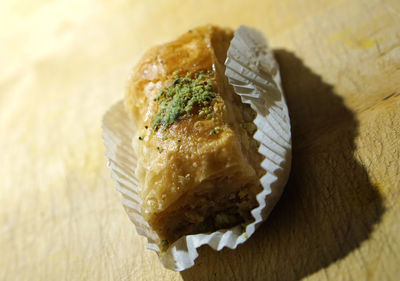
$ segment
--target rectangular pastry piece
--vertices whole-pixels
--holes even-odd
[[[255,197],[261,190],[259,179],[264,172],[260,165],[263,157],[257,152],[258,144],[252,137],[255,130],[253,122],[255,114],[248,105],[244,105],[228,83],[224,74],[226,53],[233,35],[232,31],[211,26],[204,26],[190,31],[180,37],[175,41],[155,47],[146,53],[134,69],[128,83],[126,95],[126,108],[136,127],[136,135],[132,140],[138,163],[135,173],[139,182],[142,201],[142,215],[157,234],[164,245],[175,241],[184,235],[214,231],[220,229],[251,221],[250,211],[258,205]]]

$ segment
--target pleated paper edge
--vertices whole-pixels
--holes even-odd
[[[193,266],[198,255],[197,248],[206,244],[218,251],[225,247],[233,249],[248,239],[268,216],[280,197],[287,180],[290,169],[291,155],[291,141],[289,116],[281,85],[278,66],[267,43],[265,38],[259,31],[242,25],[236,31],[229,49],[226,62],[226,76],[237,94],[241,96],[242,102],[249,104],[258,114],[254,122],[257,128],[254,138],[261,143],[259,151],[265,158],[261,165],[267,172],[260,180],[263,190],[255,197],[260,205],[251,211],[254,221],[246,226],[244,231],[241,225],[211,233],[188,235],[182,237],[172,244],[165,253],[161,253],[157,243],[158,237],[141,215],[140,208],[141,201],[137,186],[138,182],[135,177],[136,159],[131,143],[134,132],[134,127],[125,111],[123,101],[116,102],[103,117],[103,137],[106,148],[105,156],[107,157],[112,177],[116,182],[116,188],[122,195],[121,201],[130,219],[134,224],[138,233],[148,238],[147,248],[156,251],[159,255],[160,260],[166,268],[176,271],[182,271]],[[253,51],[260,52],[259,48],[264,48],[265,57],[257,57],[254,63],[248,54]],[[270,92],[274,92],[274,99],[269,98]],[[285,140],[285,145],[280,145],[279,141]],[[271,107],[266,110],[261,109],[267,106]],[[287,119],[282,122],[282,115]],[[246,60],[251,65],[245,65]]]

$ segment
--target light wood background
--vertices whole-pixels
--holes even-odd
[[[0,3],[0,280],[201,280],[400,280],[400,21],[400,1],[330,0],[294,1],[234,1],[230,0],[188,1],[169,0],[165,1],[11,0]],[[147,48],[174,38],[188,29],[207,22],[234,28],[243,23],[259,28],[267,35],[280,63],[292,121],[293,133],[293,162],[292,173],[284,195],[269,219],[250,240],[235,250],[215,251],[203,247],[196,266],[179,274],[162,268],[155,253],[145,249],[145,239],[137,235],[122,207],[105,162],[101,131],[101,116],[113,103],[122,98],[125,81],[130,69]]]

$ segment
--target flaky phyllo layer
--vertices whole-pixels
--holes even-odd
[[[250,210],[257,206],[255,196],[261,189],[259,179],[264,172],[260,165],[262,157],[257,151],[258,143],[252,138],[255,128],[253,121],[255,114],[248,105],[244,105],[228,83],[224,74],[226,53],[233,35],[232,31],[209,26],[204,26],[190,31],[174,41],[154,48],[147,52],[133,71],[128,84],[126,98],[126,108],[136,127],[136,134],[132,142],[139,161],[135,172],[141,189],[142,207],[142,215],[159,235],[161,244],[168,245],[184,235],[212,231],[251,221]]]

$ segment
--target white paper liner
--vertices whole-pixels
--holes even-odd
[[[135,225],[138,233],[148,238],[148,248],[157,252],[161,261],[165,267],[177,271],[181,271],[193,266],[198,255],[197,248],[206,244],[215,250],[220,250],[225,247],[234,249],[249,238],[261,223],[265,220],[280,197],[287,180],[290,168],[291,156],[291,138],[289,114],[282,91],[278,65],[274,59],[265,38],[259,31],[242,25],[236,31],[228,51],[226,62],[226,75],[237,94],[241,96],[242,102],[249,104],[258,114],[254,122],[257,128],[254,137],[260,144],[259,152],[266,158],[260,165],[266,170],[266,174],[260,179],[263,189],[256,197],[259,206],[251,211],[254,221],[246,226],[244,231],[241,225],[211,233],[188,235],[182,237],[172,244],[165,253],[160,253],[160,249],[157,244],[158,237],[141,215],[140,207],[141,201],[138,191],[138,182],[135,176],[136,162],[136,157],[130,142],[134,134],[134,128],[126,112],[122,101],[118,102],[103,117],[103,136],[106,149],[106,155],[112,176],[116,182],[116,188],[122,195],[122,202],[130,219]]]

